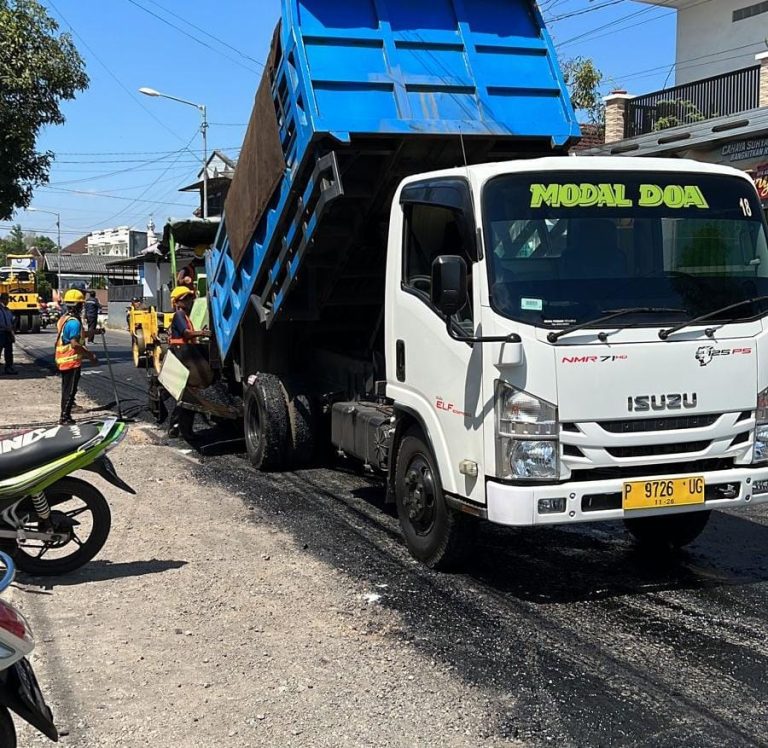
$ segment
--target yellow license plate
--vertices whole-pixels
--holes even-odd
[[[703,504],[705,500],[705,482],[703,477],[697,476],[681,478],[626,482],[623,487],[623,509],[628,510],[634,510],[671,507],[698,504]]]

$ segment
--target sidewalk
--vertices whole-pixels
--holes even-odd
[[[120,476],[138,490],[133,498],[86,474],[108,496],[113,512],[112,534],[100,556],[77,573],[57,579],[18,578],[10,598],[29,619],[38,640],[32,660],[67,747],[243,748],[253,746],[466,746],[510,744],[500,739],[486,739],[492,720],[481,689],[469,687],[444,665],[435,663],[399,634],[403,628],[396,613],[377,603],[376,588],[309,553],[293,536],[277,528],[258,501],[281,476],[262,477],[254,472],[252,481],[232,491],[205,477],[217,469],[216,460],[201,463],[179,442],[170,442],[150,425],[133,425],[125,442],[111,454]],[[59,393],[57,378],[19,355],[20,378],[3,378],[1,422],[55,420]],[[42,746],[50,743],[17,720],[21,746]],[[10,410],[12,403],[23,403],[21,411]]]

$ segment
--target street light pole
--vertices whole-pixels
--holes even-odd
[[[207,160],[208,156],[207,141],[207,132],[208,126],[206,105],[200,104],[177,97],[159,92],[154,89],[146,87],[141,87],[138,92],[148,96],[164,98],[194,107],[200,112],[202,120],[200,128],[203,142],[203,218],[208,219],[208,183]]]
[[[57,289],[59,296],[59,301],[61,301],[62,282],[61,279],[61,238],[60,213],[56,211],[51,211],[34,207],[30,207],[26,209],[32,212],[41,212],[56,216],[57,236]]]

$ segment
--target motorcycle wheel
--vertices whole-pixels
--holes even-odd
[[[17,740],[14,722],[8,709],[4,706],[0,706],[0,744],[5,748],[17,748]]]
[[[65,477],[44,491],[52,511],[52,523],[66,526],[73,521],[77,523],[68,532],[68,541],[55,543],[37,540],[19,541],[15,561],[18,569],[30,575],[43,576],[52,576],[64,574],[79,568],[95,557],[107,540],[111,525],[111,512],[105,497],[95,487],[80,479]],[[24,526],[25,530],[34,531],[38,530],[38,520],[34,514],[30,514]],[[84,528],[90,532],[86,539],[81,538]]]

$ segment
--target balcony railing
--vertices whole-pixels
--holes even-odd
[[[625,137],[631,137],[682,125],[691,124],[709,119],[742,112],[759,107],[760,66],[758,65],[636,97],[628,101],[625,123]]]

